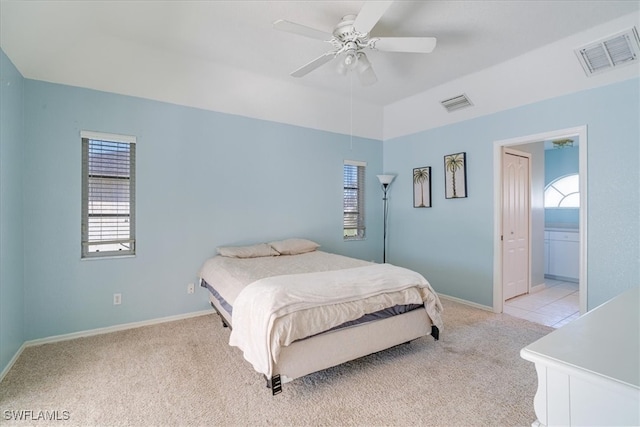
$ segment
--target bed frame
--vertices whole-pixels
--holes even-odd
[[[431,321],[424,309],[417,309],[399,315],[327,332],[302,340],[297,341],[281,349],[278,363],[273,367],[273,376],[265,379],[274,396],[282,391],[282,384],[315,372],[325,369],[380,351],[402,344],[421,337],[431,335],[435,340],[439,340],[439,330]],[[221,306],[216,298],[210,294],[210,302],[222,320],[223,326],[232,328],[231,315]]]

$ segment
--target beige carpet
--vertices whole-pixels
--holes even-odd
[[[229,331],[222,328],[217,315],[211,315],[103,335],[26,348],[0,385],[0,425],[140,425],[192,425],[207,426],[230,425],[342,425],[525,426],[534,421],[533,400],[537,385],[534,365],[521,359],[519,353],[521,348],[550,332],[551,328],[504,315],[497,315],[443,299],[445,328],[438,343],[427,337],[285,384],[282,394],[273,397],[262,379],[241,356],[238,350],[227,345]],[[20,410],[34,418],[49,413],[68,420],[48,422],[42,420],[23,422],[13,420]]]

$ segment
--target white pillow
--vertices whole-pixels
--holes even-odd
[[[272,256],[278,256],[279,253],[267,243],[261,243],[253,245],[232,247],[233,246],[222,247],[218,247],[217,251],[221,256],[239,258],[248,258]]]
[[[278,241],[270,242],[269,245],[274,249],[281,255],[292,255],[305,253],[314,251],[321,246],[317,243],[306,239],[295,238]]]

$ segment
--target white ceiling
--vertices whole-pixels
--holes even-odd
[[[256,93],[275,99],[293,85],[300,91],[312,91],[327,96],[348,97],[352,91],[355,102],[381,107],[508,60],[599,24],[640,10],[640,1],[593,0],[473,1],[396,1],[370,33],[374,36],[435,36],[439,41],[432,54],[368,53],[379,81],[370,87],[360,87],[358,80],[338,75],[331,62],[301,78],[290,77],[289,73],[328,50],[331,44],[272,29],[272,21],[285,19],[330,32],[343,15],[357,14],[364,1],[32,1],[1,0],[0,5],[0,45],[21,73],[28,78],[144,97],[204,108],[216,97],[250,100],[247,115],[262,102]]]

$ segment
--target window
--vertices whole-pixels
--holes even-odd
[[[82,145],[82,258],[135,255],[135,137],[95,133],[81,131]]]
[[[345,160],[343,170],[343,185],[344,189],[343,196],[343,222],[344,240],[359,240],[364,239],[365,235],[364,200],[365,188],[364,184],[366,163],[354,161]]]
[[[544,194],[544,202],[545,208],[580,208],[579,183],[579,174],[572,174],[556,179],[546,186]]]

